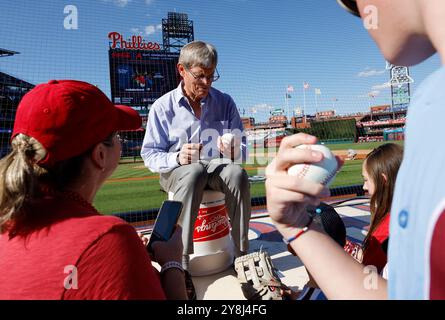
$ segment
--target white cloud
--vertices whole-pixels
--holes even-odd
[[[155,33],[156,31],[156,29],[154,25],[151,25],[147,26],[144,28],[145,32],[146,35],[150,35]]]
[[[136,34],[142,34],[142,30],[141,32],[140,28],[132,28],[130,29],[131,33]]]
[[[143,34],[147,35],[151,35],[157,32],[162,30],[162,25],[160,24],[156,25],[149,25],[141,28],[139,27],[134,27],[129,30],[132,32],[132,33],[141,35]]]
[[[367,99],[371,97],[375,97],[380,96],[378,95],[382,92],[378,90],[374,90],[370,92],[367,93],[367,94],[356,96],[359,98],[367,98]]]
[[[269,109],[273,108],[273,107],[265,103],[261,104],[258,104],[253,106],[254,108],[259,109],[269,110]]]
[[[111,3],[115,4],[116,6],[123,7],[127,6],[132,0],[101,0],[102,2]]]
[[[359,75],[356,76],[361,77],[369,77],[381,75],[388,71],[384,70],[378,70],[367,68],[365,70],[357,74]]]
[[[268,104],[264,103],[262,104],[258,104],[253,106],[249,108],[251,113],[269,114],[270,110],[274,109],[273,106],[272,106]]]
[[[387,89],[391,87],[391,84],[388,82],[384,82],[386,83],[376,85],[372,87],[372,90],[380,90]]]
[[[160,24],[156,25],[149,25],[144,27],[144,31],[146,35],[150,35],[154,34],[157,31],[161,31],[162,29],[162,25]]]
[[[114,1],[118,6],[123,7],[127,6],[130,1],[131,3],[131,0],[116,0]]]

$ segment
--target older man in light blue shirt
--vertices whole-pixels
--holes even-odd
[[[238,165],[247,159],[246,137],[243,133],[243,126],[236,105],[230,96],[211,87],[212,83],[220,77],[216,69],[217,61],[217,52],[212,45],[196,40],[183,47],[179,59],[178,70],[183,80],[178,87],[160,98],[153,105],[149,114],[146,133],[141,152],[145,164],[151,171],[160,173],[160,183],[164,191],[174,193],[174,199],[183,203],[183,211],[179,221],[183,228],[183,267],[188,270],[189,254],[193,253],[193,231],[204,189],[211,189],[224,193],[232,229],[231,233],[235,246],[235,255],[240,256],[248,251],[248,229],[251,208],[250,189],[247,173]],[[234,138],[231,142],[220,138],[227,133],[231,133]]]

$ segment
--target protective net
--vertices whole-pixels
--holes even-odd
[[[333,197],[348,194],[361,195],[361,171],[363,160],[373,148],[388,141],[403,143],[408,106],[414,87],[440,64],[436,57],[413,69],[386,64],[359,20],[344,13],[334,1],[280,1],[218,1],[96,0],[61,1],[57,0],[31,1],[20,0],[1,2],[0,22],[0,157],[10,152],[10,140],[17,106],[23,95],[37,84],[53,79],[78,79],[97,85],[114,103],[133,106],[143,118],[143,125],[139,130],[120,132],[122,151],[120,164],[98,193],[94,205],[104,214],[119,214],[130,222],[153,220],[167,194],[160,189],[159,175],[147,169],[140,155],[145,132],[154,128],[147,127],[147,116],[154,101],[177,87],[181,79],[176,67],[180,49],[191,40],[203,40],[211,43],[217,48],[219,56],[218,71],[220,78],[212,86],[233,97],[243,122],[250,157],[243,166],[249,175],[252,203],[259,212],[265,208],[265,168],[275,155],[282,139],[298,131],[312,134],[346,162],[331,185]]]

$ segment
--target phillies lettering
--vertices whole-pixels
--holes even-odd
[[[139,50],[160,50],[160,44],[152,42],[147,42],[140,36],[132,36],[130,39],[124,40],[121,34],[117,32],[109,32],[108,37],[112,42],[111,48],[113,49],[118,48],[122,49]]]

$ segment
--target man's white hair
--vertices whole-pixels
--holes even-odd
[[[184,46],[181,50],[179,59],[179,63],[188,68],[192,68],[196,66],[207,68],[215,68],[217,65],[217,53],[216,49],[213,45],[206,43],[202,41],[193,41]]]

